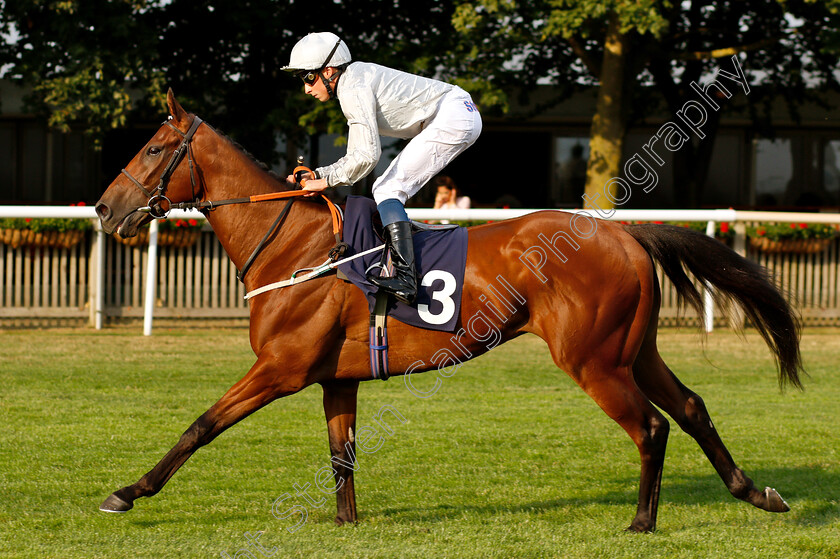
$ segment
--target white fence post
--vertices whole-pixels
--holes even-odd
[[[145,293],[144,314],[144,336],[150,336],[152,332],[153,315],[156,297],[157,269],[158,236],[159,226],[159,222],[156,218],[150,224]]]
[[[704,321],[705,331],[710,334],[713,330],[714,312],[714,300],[711,286],[706,286],[704,293]],[[707,222],[706,235],[714,238],[716,226],[716,222],[711,220]]]
[[[96,284],[93,304],[94,308],[94,323],[96,331],[103,329],[105,300],[105,283],[106,267],[105,263],[106,245],[106,235],[101,226],[101,223],[97,221],[95,226],[96,236]]]

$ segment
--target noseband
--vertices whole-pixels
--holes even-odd
[[[184,138],[181,144],[174,152],[170,160],[165,168],[155,189],[148,188],[130,174],[126,169],[122,169],[122,173],[149,198],[146,206],[137,209],[136,211],[149,213],[155,219],[164,219],[172,208],[172,204],[165,194],[171,177],[181,160],[186,154],[189,162],[192,194],[192,199],[196,200],[196,183],[191,151],[191,141],[202,120],[195,115],[192,124],[186,134],[182,132],[168,120],[164,123]],[[169,209],[164,210],[162,206],[163,201],[167,201]]]

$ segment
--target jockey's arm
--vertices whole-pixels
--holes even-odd
[[[302,188],[302,190],[311,192],[311,194],[307,194],[304,196],[313,196],[329,187],[326,179],[315,179],[312,173],[305,172],[300,174],[300,181]],[[286,177],[286,182],[291,186],[296,184],[296,178],[293,173]]]
[[[342,99],[342,109],[348,122],[347,151],[345,155],[333,164],[315,169],[319,176],[326,179],[329,186],[351,185],[361,180],[374,170],[381,156],[381,145],[376,117],[376,100],[371,90],[364,88],[358,88],[351,91],[344,91],[346,97]]]

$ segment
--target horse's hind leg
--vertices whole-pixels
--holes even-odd
[[[131,509],[136,498],[152,496],[158,493],[184,462],[199,448],[209,443],[226,429],[277,398],[297,392],[305,386],[306,374],[277,374],[278,355],[264,350],[249,372],[183,433],[178,442],[160,461],[156,466],[136,482],[113,493],[100,506],[100,510],[107,512],[124,512]]]
[[[337,515],[334,520],[338,525],[356,521],[356,506],[354,486],[355,428],[358,382],[336,382],[323,385],[323,401],[327,422],[332,465],[336,485]]]
[[[581,374],[575,375],[575,379],[602,409],[609,416],[626,431],[638,447],[641,460],[641,473],[638,505],[636,515],[627,530],[639,532],[651,532],[655,529],[661,480],[669,429],[669,422],[650,402],[638,388],[633,380],[631,371],[626,367],[611,369],[590,366],[584,368]]]
[[[751,479],[737,466],[719,436],[701,398],[682,384],[670,370],[661,358],[656,347],[655,332],[651,331],[644,341],[633,367],[636,382],[647,397],[674,419],[682,429],[696,440],[733,496],[764,510],[775,512],[785,512],[789,510],[788,505],[774,489],[768,487],[763,491],[758,490]]]

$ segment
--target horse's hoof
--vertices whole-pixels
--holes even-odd
[[[790,507],[774,488],[766,487],[764,492],[767,502],[767,506],[766,510],[772,512],[789,512]]]
[[[126,512],[132,508],[133,508],[133,503],[127,502],[113,494],[111,494],[99,507],[100,511],[112,513],[121,513]]]
[[[636,533],[654,533],[654,527],[637,526],[632,524],[627,528],[626,527],[625,532]]]
[[[643,533],[652,533],[655,529],[655,525],[650,520],[643,516],[642,518],[634,518],[629,527],[625,529],[626,532]]]

